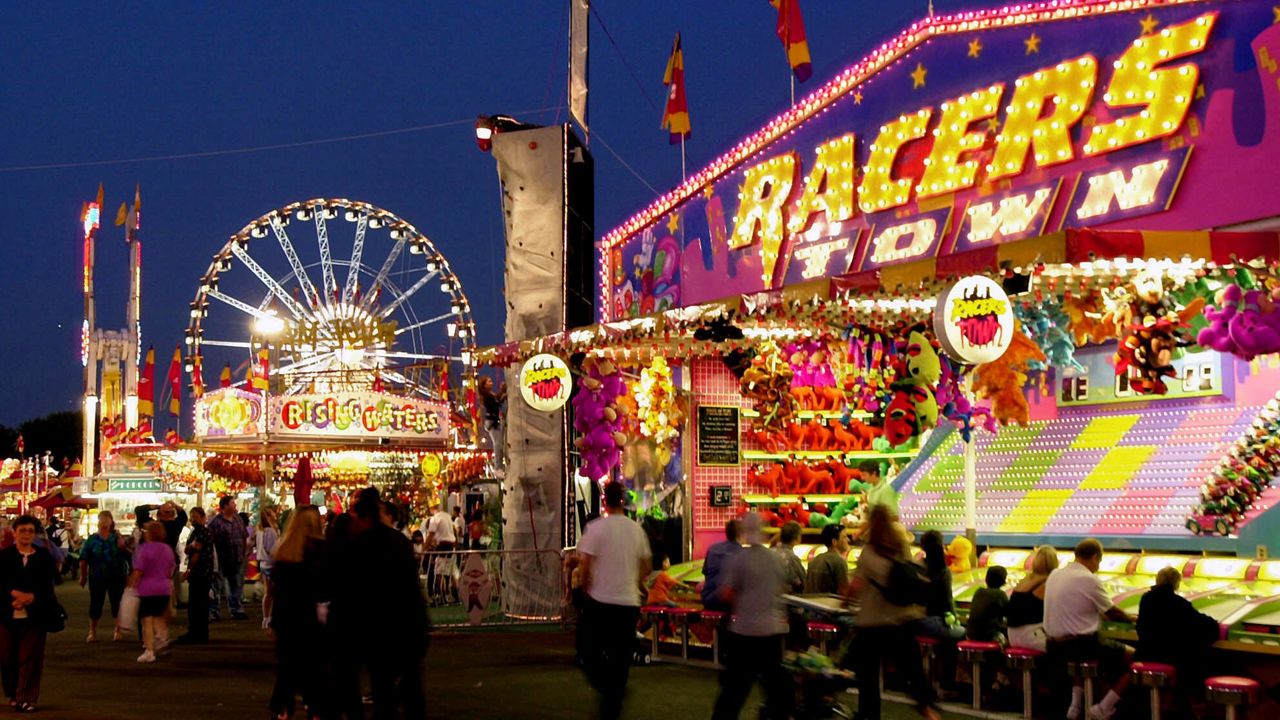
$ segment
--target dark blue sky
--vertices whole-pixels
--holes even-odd
[[[0,423],[13,424],[44,413],[77,407],[81,387],[78,211],[104,181],[109,216],[140,181],[143,195],[143,344],[156,344],[161,378],[173,345],[181,340],[197,279],[228,236],[267,211],[297,200],[329,196],[364,200],[391,210],[413,223],[449,257],[473,304],[482,344],[500,340],[502,237],[496,176],[491,158],[476,150],[471,123],[477,113],[521,113],[523,119],[547,124],[563,118],[568,0],[345,4],[347,3],[35,3],[7,13],[0,31],[0,197],[9,210],[0,232]],[[773,28],[775,14],[765,0],[595,0],[596,10],[621,50],[621,56],[594,18],[591,30],[591,120],[597,172],[597,234],[605,232],[648,203],[655,194],[605,148],[605,143],[652,185],[664,192],[680,180],[679,151],[659,128],[662,72],[674,32],[682,32],[694,138],[687,148],[691,172],[788,105],[788,70]],[[815,86],[926,12],[926,0],[894,2],[811,0],[802,3],[816,75],[801,90]],[[98,251],[98,318],[102,327],[123,327],[127,262],[119,228],[104,228]],[[209,157],[31,170],[9,168],[185,154],[304,141],[451,122],[447,127],[331,144]],[[938,12],[1001,4],[937,0]]]

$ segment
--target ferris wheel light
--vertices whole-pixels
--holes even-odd
[[[306,208],[299,208],[295,213],[295,217],[300,221],[305,221],[311,219],[311,211]]]
[[[449,293],[453,292],[453,285],[451,280],[446,280],[441,282],[440,287],[441,291],[445,293]]]
[[[285,329],[285,321],[277,316],[273,311],[268,311],[267,314],[256,317],[254,323],[254,332],[259,335],[266,336],[273,336],[278,334]]]
[[[335,219],[338,215],[338,210],[336,207],[332,207],[326,206],[323,210],[322,215],[324,219],[328,220]]]
[[[456,323],[451,322],[446,324],[447,334],[451,337],[455,337],[458,329],[458,327]]]
[[[426,261],[426,270],[429,272],[436,272],[440,267],[440,263],[436,258],[432,257]]]
[[[368,223],[368,227],[375,229],[383,227],[384,221],[380,218],[375,216],[369,218]]]
[[[255,238],[262,238],[266,237],[266,228],[261,225],[256,225],[250,229],[250,235]]]

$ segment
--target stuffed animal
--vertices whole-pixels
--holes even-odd
[[[917,384],[933,386],[937,384],[941,376],[941,366],[938,354],[927,337],[921,331],[912,331],[908,337],[908,343],[906,347],[906,365],[907,375]]]
[[[1010,346],[1002,356],[995,361],[978,366],[973,373],[972,392],[979,397],[991,400],[991,414],[1002,426],[1014,422],[1024,425],[1029,422],[1029,406],[1023,390],[1028,378],[1028,364],[1034,360],[1045,361],[1045,356],[1032,340],[1019,330],[1013,334]]]
[[[814,450],[823,451],[829,449],[833,438],[833,433],[824,422],[814,417],[808,424],[808,429],[809,447]]]
[[[957,536],[945,547],[945,555],[947,567],[954,574],[968,573],[972,567],[973,545],[965,536]]]
[[[578,448],[582,474],[594,480],[605,478],[619,464],[626,437],[621,431],[621,418],[615,402],[626,393],[626,386],[614,364],[607,359],[589,355],[581,362],[585,375],[572,401],[574,409],[574,427],[581,435],[575,442]]]
[[[796,409],[796,401],[791,391],[793,372],[775,343],[766,340],[741,377],[740,386],[742,394],[753,402],[753,406],[759,415],[757,426],[764,429],[775,431],[785,426],[793,416]]]
[[[918,434],[920,429],[914,404],[909,393],[905,389],[895,392],[885,412],[884,429],[884,437],[892,447],[896,447],[905,443]]]

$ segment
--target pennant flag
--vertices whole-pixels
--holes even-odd
[[[62,477],[65,479],[76,478],[82,477],[82,466],[79,460],[77,460],[66,470]]]
[[[141,204],[140,193],[140,184],[138,184],[135,191],[135,200],[126,217],[125,223],[126,239],[131,242],[136,240],[137,232],[140,227],[140,208]]]
[[[141,417],[139,421],[139,426],[136,431],[135,442],[146,442],[152,438],[153,434],[153,426],[151,417]]]
[[[812,76],[811,62],[804,25],[798,0],[769,0],[778,12],[776,32],[784,47],[791,68],[797,81],[804,82]]]
[[[251,364],[249,370],[250,388],[266,392],[269,386],[270,361],[268,348],[264,347],[258,351],[258,367],[255,369]]]
[[[172,416],[179,417],[181,412],[181,398],[182,394],[181,385],[181,346],[175,346],[175,351],[172,358],[167,377],[167,382],[170,392],[169,411]]]
[[[372,385],[372,392],[383,392],[384,388],[382,378],[380,372],[375,372],[374,379]]]
[[[138,411],[139,417],[154,417],[154,363],[155,357],[154,346],[148,348],[143,369],[139,377],[137,390],[138,398]]]
[[[15,444],[17,452],[21,455],[25,453],[25,442],[23,436],[20,434],[18,434]]]
[[[224,368],[220,375],[220,388],[226,388],[231,387],[232,370],[229,361]]]
[[[193,390],[194,397],[198,399],[202,397],[204,392],[204,387],[202,373],[202,359],[200,355],[194,355],[192,365],[192,377],[191,381]]]
[[[663,83],[668,87],[667,100],[662,119],[661,127],[670,132],[669,144],[678,144],[688,139],[692,133],[687,103],[684,74],[684,66],[680,35],[676,33],[672,51],[664,74]]]
[[[126,223],[128,214],[127,202],[123,202],[118,210],[114,223],[116,226],[121,226]]]
[[[164,440],[164,444],[169,447],[176,447],[180,442],[180,437],[177,431],[173,429],[171,429],[166,432]]]

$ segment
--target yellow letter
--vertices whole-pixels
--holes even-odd
[[[1155,194],[1161,180],[1170,166],[1167,158],[1136,166],[1132,170],[1132,179],[1126,182],[1123,170],[1117,170],[1088,178],[1089,188],[1084,201],[1077,211],[1077,217],[1082,220],[1091,218],[1107,213],[1110,209],[1113,197],[1121,210],[1127,210],[1150,204],[1155,200]]]
[[[924,136],[932,113],[932,108],[925,108],[911,115],[905,115],[882,127],[876,142],[870,148],[871,153],[858,190],[860,208],[867,213],[881,211],[904,205],[909,201],[914,182],[912,178],[894,179],[893,168],[900,148],[907,143]]]
[[[967,210],[970,228],[966,239],[971,243],[979,243],[991,240],[999,233],[1003,237],[1015,235],[1026,231],[1052,193],[1053,188],[1041,188],[1029,197],[1026,193],[1006,197],[1000,201],[998,209],[994,209],[994,202],[988,201],[970,206]]]
[[[1080,120],[1090,103],[1097,76],[1097,61],[1092,55],[1086,55],[1018,78],[1001,133],[997,138],[997,147],[989,170],[988,181],[1020,174],[1024,169],[1028,148],[1034,146],[1036,164],[1043,167],[1070,161],[1073,156],[1069,129]],[[1043,116],[1045,104],[1052,98],[1053,106],[1047,116]]]
[[[758,239],[762,242],[761,253],[764,279],[767,284],[771,282],[780,247],[784,238],[785,226],[784,210],[791,197],[798,165],[796,153],[790,152],[761,163],[746,170],[733,232],[729,244],[730,248],[737,249],[749,246]]]
[[[851,218],[854,213],[853,189],[854,135],[848,134],[822,144],[817,148],[815,165],[805,180],[802,194],[798,203],[788,220],[788,229],[792,234],[806,230],[819,213],[824,213],[828,223],[842,222]]]
[[[934,241],[938,233],[937,221],[927,216],[918,220],[887,228],[872,240],[872,254],[869,261],[879,264],[915,259],[927,250]],[[911,240],[907,247],[899,249],[898,244],[904,236],[910,236]]]
[[[1094,127],[1083,149],[1084,156],[1092,156],[1171,135],[1181,126],[1191,103],[1198,80],[1199,68],[1194,62],[1175,67],[1155,68],[1172,60],[1201,52],[1218,14],[1213,12],[1178,25],[1166,27],[1158,35],[1139,37],[1115,64],[1115,71],[1103,100],[1110,108],[1144,107],[1138,114],[1117,119]]]
[[[1003,83],[986,88],[941,104],[942,112],[938,127],[934,130],[935,140],[931,154],[925,162],[926,168],[917,190],[919,198],[925,198],[969,188],[974,184],[978,167],[978,162],[972,159],[959,164],[960,155],[981,148],[986,136],[985,130],[970,132],[969,128],[974,123],[995,116],[1004,88]]]

